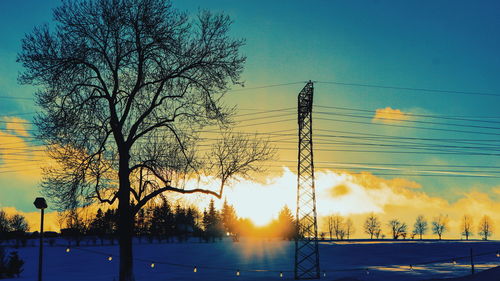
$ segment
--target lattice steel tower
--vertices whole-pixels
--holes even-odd
[[[313,93],[313,84],[310,80],[298,95],[298,122],[299,128],[298,135],[299,139],[298,148],[298,175],[297,198],[297,211],[296,215],[298,232],[298,236],[295,241],[295,279],[320,279],[319,256],[317,234],[316,204],[315,195],[313,153],[312,134],[312,115]]]

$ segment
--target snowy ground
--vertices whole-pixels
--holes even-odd
[[[326,277],[321,276],[323,280],[335,280],[345,277],[349,277],[361,280],[421,280],[433,278],[441,278],[466,275],[470,273],[470,259],[459,259],[455,265],[451,262],[455,258],[469,255],[471,247],[475,253],[494,252],[490,255],[474,258],[475,268],[479,271],[500,265],[500,258],[496,258],[496,251],[500,249],[500,241],[475,241],[471,242],[457,241],[410,241],[400,242],[363,240],[350,242],[320,242],[321,271],[326,271]],[[266,241],[245,239],[236,243],[227,240],[213,243],[199,243],[195,241],[187,243],[135,243],[134,249],[136,281],[157,280],[280,280],[280,272],[283,272],[283,280],[293,280],[293,264],[294,242],[275,240]],[[79,249],[72,248],[67,254],[64,240],[58,240],[55,246],[46,246],[44,254],[44,280],[56,281],[63,280],[74,280],[111,281],[117,279],[118,261],[118,246],[87,246],[85,242]],[[36,280],[38,255],[38,248],[30,242],[28,247],[16,249],[7,248],[7,251],[17,250],[26,263],[21,278],[14,280]],[[414,265],[442,259],[450,261],[426,265]],[[112,255],[113,259],[109,262],[108,255]],[[240,277],[235,275],[240,268]],[[409,264],[413,264],[413,270],[409,269]],[[197,273],[193,272],[196,265]],[[153,261],[155,266],[151,267]]]

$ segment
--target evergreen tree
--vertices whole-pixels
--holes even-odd
[[[186,223],[193,228],[193,231],[197,226],[197,220],[199,216],[199,214],[197,210],[193,207],[188,207],[187,211],[186,212]]]
[[[146,234],[147,232],[147,223],[144,209],[142,209],[138,211],[136,218],[135,230],[136,234],[139,238],[139,241],[142,241],[142,236]]]
[[[104,219],[104,215],[103,211],[99,208],[96,213],[96,215],[94,219],[90,222],[89,229],[89,234],[94,235],[95,235],[100,238],[101,242],[101,245],[104,244],[104,239],[106,232],[106,225]]]
[[[290,240],[294,238],[297,232],[294,217],[292,214],[291,210],[285,205],[280,211],[278,217],[278,222],[277,224],[279,236],[283,238],[283,239],[287,239]]]
[[[156,237],[161,241],[164,238],[169,241],[174,232],[175,217],[172,211],[169,203],[165,199],[162,204],[153,208],[151,221],[150,226],[150,234]]]
[[[238,218],[236,214],[236,212],[233,206],[228,204],[226,199],[223,204],[223,206],[221,212],[221,217],[225,232],[232,234],[236,233],[235,232],[236,225]]]
[[[214,201],[215,200],[211,199],[209,205],[208,211],[204,212],[204,216],[203,221],[205,232],[207,236],[207,237],[212,239],[212,242],[217,236],[217,238],[221,238],[223,234],[224,230],[224,227],[220,218],[220,216],[219,212],[215,209]]]
[[[177,204],[175,212],[174,221],[174,228],[175,234],[180,242],[187,240],[188,230],[191,227],[188,225],[187,218],[187,210],[181,207],[180,204]]]
[[[114,243],[114,236],[116,235],[118,222],[118,214],[116,209],[109,209],[104,213],[103,220],[103,236],[108,237],[110,240],[113,245]]]

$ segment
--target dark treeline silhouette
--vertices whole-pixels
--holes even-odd
[[[266,225],[257,227],[250,219],[237,217],[235,208],[225,200],[220,209],[216,208],[213,198],[209,203],[208,207],[202,211],[193,206],[182,206],[178,204],[173,204],[164,198],[154,205],[149,205],[138,212],[134,219],[135,237],[139,243],[147,242],[154,243],[184,242],[193,237],[202,242],[210,242],[219,241],[224,237],[229,237],[234,241],[239,241],[240,237],[278,238],[291,240],[297,237],[297,233],[294,216],[289,208],[285,206],[281,209],[276,218]],[[74,210],[60,214],[62,219],[60,236],[67,241],[68,246],[80,246],[83,240],[86,245],[93,244],[108,245],[117,243],[118,235],[118,213],[116,209],[110,208],[105,210],[99,209],[95,212],[91,212],[90,216],[81,210]],[[372,213],[365,218],[363,225],[364,233],[368,234],[370,239],[383,239],[387,236],[394,240],[403,239],[423,239],[425,235],[434,234],[439,241],[449,230],[449,216],[440,214],[429,221],[422,215],[417,216],[411,229],[412,224],[408,224],[395,217],[384,223],[376,214]],[[38,232],[28,233],[29,227],[24,216],[19,214],[8,216],[4,211],[0,210],[0,245],[6,241],[15,247],[26,246],[29,238],[38,238]],[[320,239],[324,239],[329,235],[329,239],[349,240],[355,232],[355,226],[351,218],[336,214],[325,217],[326,232],[319,232]],[[487,240],[492,236],[494,229],[493,220],[485,214],[476,225],[470,215],[464,215],[461,220],[460,231],[463,239],[468,240],[476,234],[478,239]],[[54,232],[45,232],[45,236],[49,245],[55,245],[58,234]]]
[[[7,254],[2,246],[5,240],[6,241],[14,239],[15,243],[14,247],[26,246],[28,236],[26,233],[29,229],[28,223],[26,221],[25,217],[19,214],[16,214],[12,216],[8,216],[4,211],[0,209],[0,279],[18,277],[23,270],[24,261],[19,257],[17,251],[12,251]]]
[[[413,225],[413,229],[410,229],[411,224],[404,222],[397,218],[392,218],[384,224],[378,216],[371,212],[365,219],[363,223],[363,231],[371,239],[385,239],[384,228],[388,236],[394,240],[411,238],[423,240],[424,235],[431,234],[438,240],[442,240],[444,235],[450,231],[449,216],[441,214],[433,218],[429,223],[426,218],[422,215],[417,216]],[[325,216],[324,225],[325,232],[320,232],[320,239],[324,239],[329,235],[330,240],[349,240],[351,235],[356,231],[352,219],[336,214]],[[474,222],[471,215],[464,215],[461,220],[460,231],[462,236],[461,239],[469,240],[476,233],[481,240],[487,240],[493,235],[494,227],[493,220],[487,215],[483,216],[475,228]],[[473,231],[477,228],[477,232]]]
[[[20,245],[25,246],[27,241],[28,235],[25,233],[29,230],[29,226],[24,216],[20,214],[16,214],[9,217],[4,211],[0,209],[0,244],[7,240],[15,239],[16,247],[22,246]]]
[[[179,204],[174,205],[164,198],[160,203],[141,209],[136,216],[134,222],[135,236],[139,243],[146,241],[150,243],[159,242],[157,243],[184,242],[193,236],[202,242],[212,242],[219,241],[226,235],[236,242],[243,236],[250,237],[294,239],[297,234],[294,217],[290,209],[286,206],[281,209],[276,219],[264,226],[255,226],[250,219],[238,217],[234,207],[225,201],[220,210],[216,208],[214,200],[210,201],[207,209],[200,211],[195,207],[191,206],[184,207]],[[65,227],[61,229],[61,236],[67,240],[68,245],[80,246],[82,241],[86,240],[88,244],[114,244],[117,238],[118,226],[118,211],[112,208],[105,210],[99,209],[89,218],[85,219],[83,215],[75,211],[67,213],[65,219]]]

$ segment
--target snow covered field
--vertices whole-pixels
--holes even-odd
[[[452,262],[454,258],[468,256],[472,247],[475,254],[493,251],[493,254],[474,258],[475,268],[479,271],[500,265],[500,258],[496,257],[496,251],[500,250],[500,241],[474,241],[470,242],[460,241],[406,241],[402,242],[357,240],[352,242],[320,242],[321,271],[327,271],[323,280],[335,280],[345,277],[355,278],[359,280],[419,280],[460,276],[470,273],[470,258],[458,259],[456,265]],[[293,241],[269,240],[271,241],[244,239],[236,243],[228,240],[212,243],[199,243],[195,241],[184,243],[136,243],[134,248],[136,281],[158,280],[292,280],[294,245]],[[49,281],[70,280],[112,281],[117,280],[118,260],[118,246],[88,246],[84,242],[80,249],[72,248],[67,254],[64,240],[58,240],[55,246],[45,246],[44,251],[44,279]],[[38,255],[38,248],[34,246],[17,249],[26,263],[21,278],[12,280],[36,280]],[[438,260],[448,260],[444,262],[423,265],[414,265]],[[413,263],[413,271],[408,267]],[[240,269],[240,277],[235,273]],[[16,250],[7,247],[7,251]],[[114,258],[109,261],[109,254]],[[284,278],[279,278],[282,271]],[[196,265],[197,272],[193,272]]]

